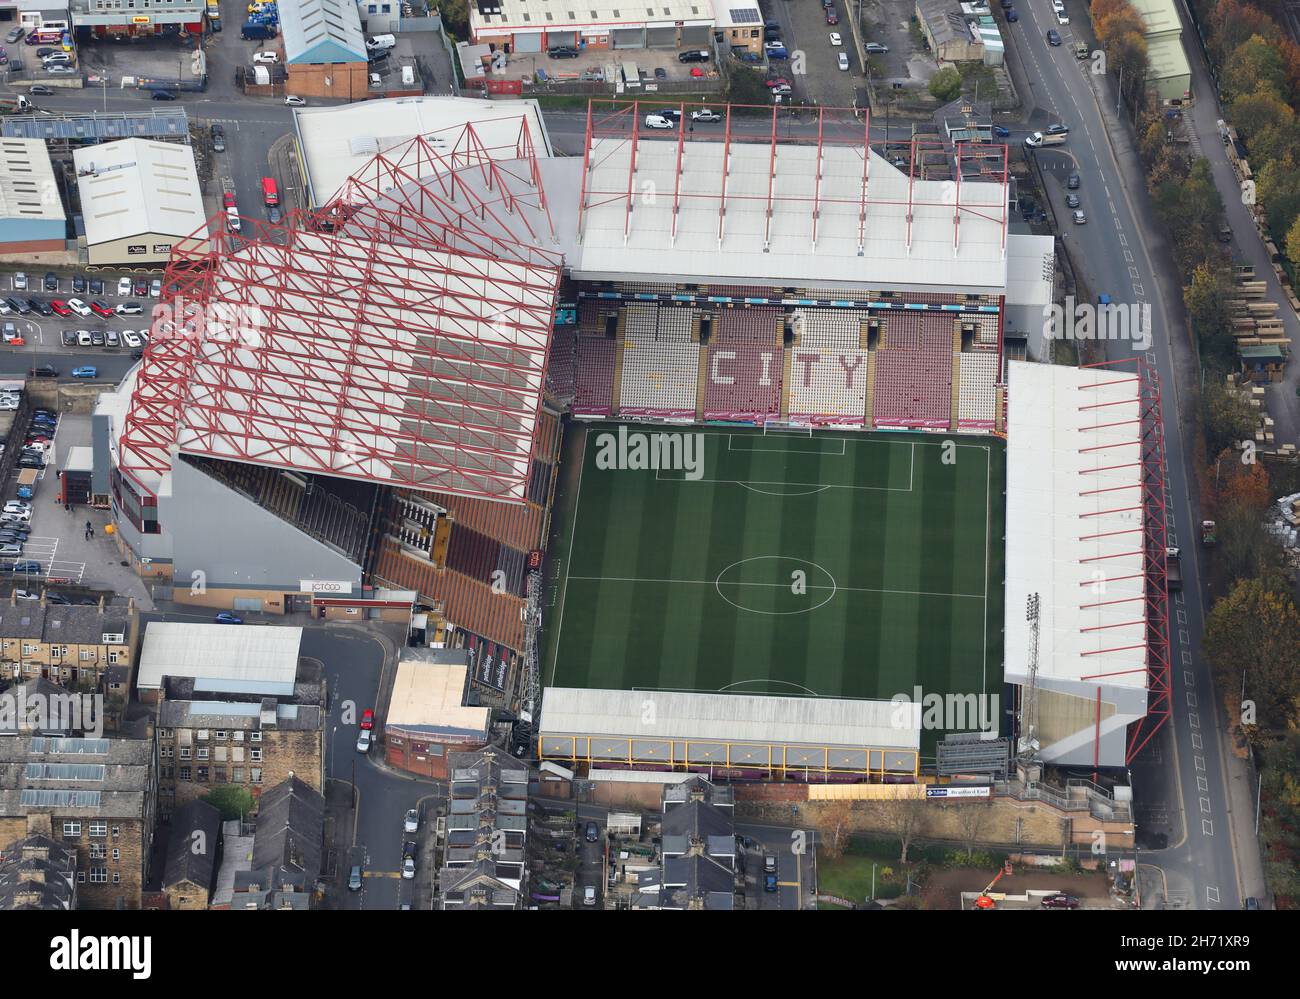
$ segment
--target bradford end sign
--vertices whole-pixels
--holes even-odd
[[[944,785],[936,786],[926,786],[926,798],[986,798],[991,797],[991,786],[948,786]]]

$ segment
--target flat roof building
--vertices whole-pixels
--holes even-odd
[[[216,694],[234,691],[284,697],[293,695],[303,628],[299,627],[246,628],[213,624],[152,622],[146,627],[140,658],[138,689],[142,701],[156,700],[163,687],[164,677],[194,678],[196,694]]]
[[[448,753],[455,751],[469,751],[486,745],[489,740],[490,710],[486,707],[464,705],[468,690],[469,653],[467,649],[406,650],[398,665],[384,726],[385,754],[389,765],[436,779],[448,777]]]

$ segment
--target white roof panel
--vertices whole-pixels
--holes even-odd
[[[138,688],[142,690],[159,690],[164,676],[247,681],[276,684],[285,692],[293,692],[303,629],[299,627],[221,625],[202,623],[150,622],[145,631],[140,657]]]
[[[206,220],[192,149],[186,145],[137,139],[128,139],[74,149],[74,157],[87,241],[92,246],[138,235],[153,234],[180,237],[206,232]]]

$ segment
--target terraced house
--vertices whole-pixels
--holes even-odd
[[[138,638],[139,619],[133,600],[124,606],[99,604],[95,606],[47,605],[44,601],[18,600],[13,597],[0,604],[0,677],[21,682],[39,677],[68,688],[95,688],[108,695],[116,693],[124,699],[129,688]]]
[[[10,843],[32,836],[44,836],[75,853],[77,907],[90,909],[139,908],[148,873],[155,825],[157,794],[156,750],[151,727],[145,719],[128,735],[111,739],[22,734],[0,739],[0,843]]]

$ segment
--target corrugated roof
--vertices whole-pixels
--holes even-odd
[[[45,141],[22,138],[0,138],[0,219],[64,221],[65,214]]]
[[[90,246],[148,233],[182,238],[205,229],[206,222],[192,149],[187,146],[139,139],[128,139],[73,150],[87,240]]]
[[[223,679],[229,681],[253,680],[273,685],[274,693],[293,694],[303,628],[299,627],[257,626],[236,626],[194,623],[150,622],[146,629],[141,653],[138,686],[140,690],[159,689],[164,676]]]
[[[291,64],[333,64],[368,61],[357,5],[349,0],[279,0],[277,5],[287,62]]]

